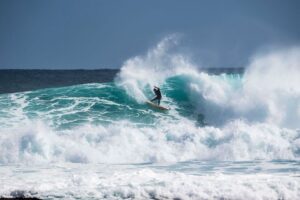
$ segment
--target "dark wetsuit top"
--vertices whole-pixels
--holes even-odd
[[[159,88],[154,88],[153,90],[157,98],[160,99],[162,98],[161,93]]]

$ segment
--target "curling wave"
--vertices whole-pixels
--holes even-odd
[[[300,81],[299,76],[300,50],[296,48],[273,52],[255,57],[244,74],[223,74],[219,75],[209,74],[200,70],[181,54],[169,52],[170,45],[177,42],[175,37],[168,37],[145,55],[132,58],[125,62],[114,82],[99,84],[88,84],[59,88],[52,88],[0,96],[0,163],[80,162],[107,163],[175,162],[190,160],[247,160],[264,159],[268,160],[279,159],[299,160],[300,151],[300,133],[299,129],[300,113]],[[146,106],[144,101],[152,97],[151,87],[155,85],[160,86],[163,93],[163,103],[171,107],[170,112],[158,112]]]

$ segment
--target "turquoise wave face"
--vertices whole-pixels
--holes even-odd
[[[69,87],[46,89],[9,95],[1,95],[1,106],[5,107],[6,112],[2,110],[1,117],[4,122],[5,118],[9,118],[8,113],[12,113],[16,118],[19,113],[15,108],[17,107],[22,108],[20,112],[26,117],[31,120],[39,119],[56,128],[63,129],[73,128],[87,123],[94,124],[101,124],[116,123],[121,120],[129,120],[136,123],[152,124],[154,120],[154,112],[145,109],[145,105],[138,104],[133,99],[126,95],[125,91],[115,86],[114,82],[104,84],[88,84]]]
[[[70,129],[85,124],[102,125],[106,125],[123,121],[129,121],[139,126],[154,126],[162,117],[165,120],[175,120],[181,117],[187,117],[203,124],[205,117],[200,113],[195,112],[196,105],[190,99],[191,95],[188,86],[187,77],[181,76],[170,77],[160,88],[163,94],[162,105],[173,107],[174,112],[161,112],[150,107],[144,103],[139,103],[133,98],[126,93],[124,89],[116,85],[114,82],[97,84],[87,84],[58,88],[52,88],[26,92],[22,93],[8,94],[0,96],[0,104],[2,108],[0,112],[0,118],[2,123],[8,126],[19,120],[42,120],[52,127],[58,129]],[[150,100],[154,95],[149,85],[142,90]],[[226,79],[239,79],[239,76],[231,77],[227,76]],[[199,101],[205,101],[200,98]]]

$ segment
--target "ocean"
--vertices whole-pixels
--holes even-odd
[[[299,53],[283,52],[261,56],[255,59],[243,69],[207,69],[196,66],[180,55],[167,53],[162,43],[143,56],[137,56],[126,61],[119,70],[77,70],[71,71],[49,70],[8,70],[0,71],[1,82],[0,107],[0,197],[35,197],[41,199],[210,199],[300,199],[300,124]],[[163,98],[160,104],[170,107],[170,111],[159,111],[144,102],[154,96],[152,91],[153,85],[160,86]]]

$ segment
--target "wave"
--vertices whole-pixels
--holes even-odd
[[[197,111],[205,115],[206,119],[211,123],[220,125],[235,119],[244,119],[253,122],[266,122],[286,127],[299,128],[300,112],[300,91],[299,87],[300,81],[299,77],[300,71],[300,48],[293,48],[275,51],[255,56],[243,75],[221,74],[223,75],[210,75],[204,72],[198,71],[199,67],[192,64],[187,58],[180,54],[176,54],[168,53],[172,43],[176,43],[176,37],[168,37],[151,50],[144,56],[135,57],[125,62],[117,78],[117,84],[125,89],[127,93],[138,102],[141,103],[147,99],[146,94],[150,93],[150,89],[155,85],[160,85],[164,89],[168,90],[170,85],[168,81],[175,78],[180,79],[175,81],[171,89],[175,90],[181,95],[188,95],[188,99],[189,103],[196,107]]]
[[[172,45],[177,43],[176,37],[172,36],[165,39],[143,56],[137,56],[125,62],[114,82],[104,83],[86,84],[68,87],[44,89],[20,93],[0,95],[0,110],[0,163],[80,162],[87,163],[130,163],[153,162],[174,162],[190,160],[228,160],[285,159],[298,160],[300,152],[300,133],[299,129],[300,111],[299,67],[300,52],[299,48],[281,50],[254,57],[244,74],[227,74],[215,75],[204,72],[182,54],[171,52]],[[171,107],[170,112],[158,112],[144,105],[145,100],[151,98],[153,94],[151,90],[154,85],[160,86],[163,93],[163,103]]]

